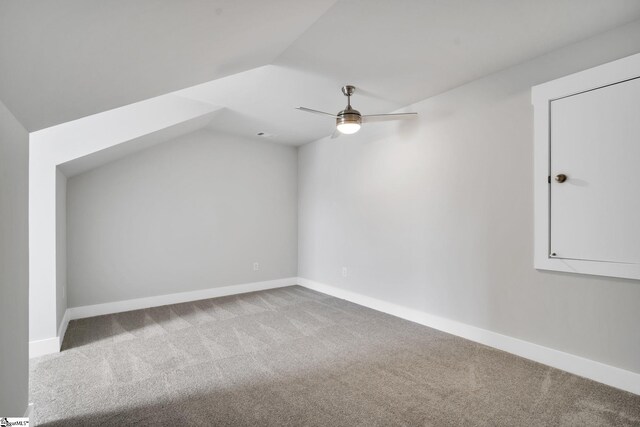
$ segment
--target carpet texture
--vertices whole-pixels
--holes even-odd
[[[61,353],[31,360],[30,401],[35,403],[34,419],[37,425],[61,426],[121,425],[240,426],[382,426],[421,425],[445,426],[610,425],[623,426],[640,425],[640,397],[453,336],[296,286],[72,321],[68,328]]]

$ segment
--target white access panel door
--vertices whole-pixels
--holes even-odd
[[[640,78],[625,81],[550,101],[549,131],[550,155],[550,184],[549,253],[551,258],[633,264],[640,264]],[[555,179],[561,173],[568,178],[562,184]]]

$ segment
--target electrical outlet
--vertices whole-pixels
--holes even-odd
[[[342,267],[342,277],[347,277],[348,273],[347,267]]]
[[[259,271],[260,269],[260,264],[258,262],[254,262],[253,265],[253,271]]]

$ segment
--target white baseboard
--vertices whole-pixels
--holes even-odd
[[[31,418],[33,414],[34,403],[29,403],[27,407],[26,411],[24,415],[24,418]]]
[[[59,327],[57,337],[59,342],[58,343],[58,348],[62,347],[63,340],[70,320],[70,311],[67,309],[64,314],[63,318]]]
[[[54,337],[40,340],[30,341],[29,344],[29,358],[33,358],[41,356],[48,354],[59,352],[60,348],[60,337]]]
[[[193,291],[141,298],[93,305],[68,308],[59,327],[58,336],[29,343],[29,357],[33,358],[48,354],[59,352],[61,347],[64,336],[70,320],[85,318],[134,310],[219,297],[295,285],[297,281],[296,277],[218,287]]]
[[[41,340],[31,341],[29,343],[29,358],[33,358],[48,354],[59,352],[60,348],[70,320],[70,311],[67,309],[64,314],[59,327],[57,336]]]
[[[367,296],[303,278],[298,278],[298,284],[307,288],[361,305],[476,342],[495,348],[580,376],[617,388],[636,394],[640,394],[640,374],[625,370],[571,354],[459,322],[437,316],[431,315],[425,312]]]
[[[141,298],[107,303],[85,306],[68,308],[69,320],[72,320],[141,309],[166,305],[200,300],[263,290],[295,285],[298,278],[294,277],[287,278],[219,287],[193,291]]]

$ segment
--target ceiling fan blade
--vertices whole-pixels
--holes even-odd
[[[341,132],[336,129],[335,129],[331,136],[330,135],[330,139],[334,139],[338,138],[341,134]]]
[[[366,123],[384,121],[398,120],[416,118],[418,114],[414,112],[412,113],[395,113],[385,114],[363,115],[362,118],[362,123]]]
[[[300,110],[301,111],[306,112],[323,115],[329,116],[333,118],[337,118],[338,117],[334,114],[328,113],[322,111],[311,109],[304,107],[297,107],[296,109]]]

